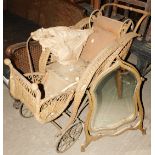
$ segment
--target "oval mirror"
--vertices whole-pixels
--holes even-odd
[[[91,91],[92,100],[94,104],[93,105],[93,112],[91,122],[91,128],[96,131],[96,130],[107,129],[113,129],[121,125],[130,121],[136,117],[135,113],[136,111],[135,94],[135,89],[137,84],[137,80],[133,73],[133,72],[119,66],[116,66],[118,67],[114,69],[104,76],[99,78]]]

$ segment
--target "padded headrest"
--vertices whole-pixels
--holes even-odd
[[[106,31],[112,32],[113,34],[118,35],[120,34],[120,31],[123,24],[124,23],[119,21],[103,16],[98,16],[94,21],[93,28],[94,26],[94,31],[97,27],[97,29],[100,28],[104,29]]]

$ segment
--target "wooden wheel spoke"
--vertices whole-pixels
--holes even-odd
[[[82,131],[82,127],[81,123],[77,123],[74,125],[67,131],[66,132],[61,138],[57,146],[57,151],[62,153],[63,152],[70,148],[75,142],[78,138],[80,135]]]

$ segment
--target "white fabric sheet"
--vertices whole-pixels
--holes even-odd
[[[62,64],[65,65],[71,64],[77,61],[87,40],[88,36],[94,31],[91,29],[87,29],[83,30],[79,29],[74,29],[70,27],[60,26],[56,27],[52,27],[44,29],[44,28],[39,29],[34,32],[31,33],[31,36],[34,40],[39,41],[39,42],[41,45],[44,53],[45,51],[46,53],[46,49],[51,50],[52,53],[57,57],[57,61]]]

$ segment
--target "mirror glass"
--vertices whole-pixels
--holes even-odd
[[[101,78],[100,79],[95,86],[92,93],[93,93],[93,97],[94,107],[93,105],[94,110],[93,112],[91,124],[92,128],[96,130],[100,129],[117,127],[119,125],[126,119],[130,117],[134,114],[135,110],[134,96],[134,92],[136,87],[137,81],[134,75],[129,71],[120,67],[112,71],[105,76]]]

